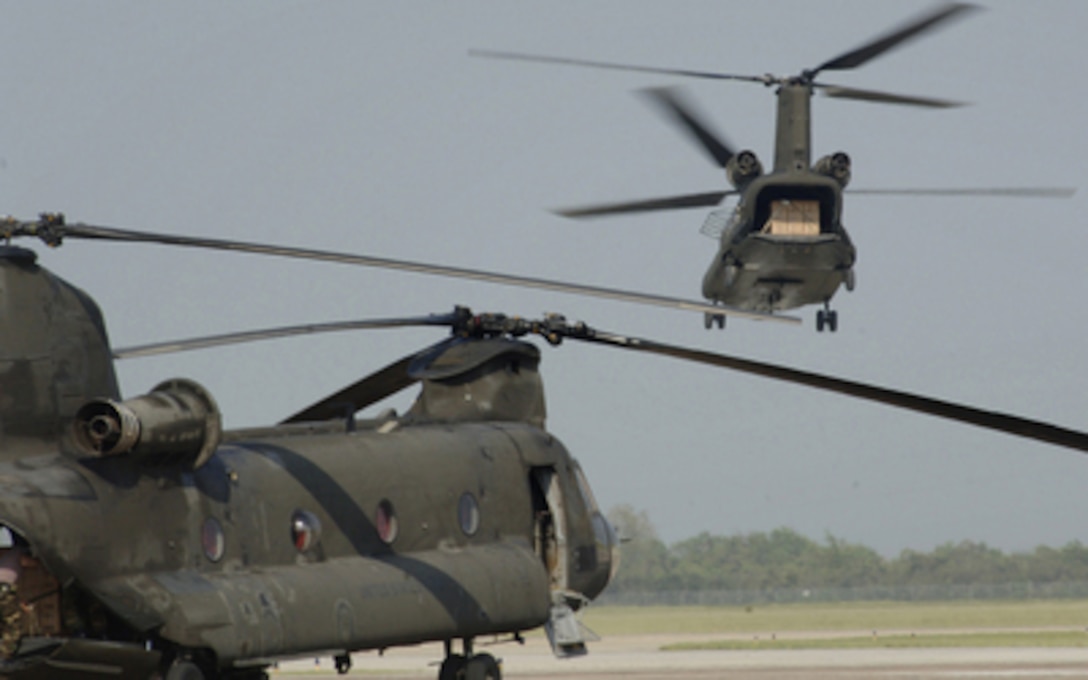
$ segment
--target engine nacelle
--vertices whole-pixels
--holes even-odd
[[[849,182],[851,177],[851,160],[848,154],[844,152],[836,152],[836,153],[822,157],[814,164],[813,169],[814,172],[833,178],[839,183],[841,187],[845,188]]]
[[[107,399],[92,400],[78,410],[73,427],[76,442],[87,454],[102,457],[129,453],[142,457],[153,457],[168,461],[178,459],[192,459],[194,470],[208,460],[220,442],[222,432],[221,417],[214,399],[205,389],[195,382],[184,379],[174,379],[159,384],[148,394],[121,402]]]
[[[762,166],[755,153],[749,150],[744,150],[732,156],[726,166],[726,174],[729,182],[738,189],[760,176],[763,172]]]

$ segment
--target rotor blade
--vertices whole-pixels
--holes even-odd
[[[397,361],[282,421],[283,424],[345,418],[421,380],[444,380],[462,374],[501,354],[513,352],[539,360],[539,351],[534,345],[508,340],[499,340],[493,337],[487,342],[455,336],[404,357]],[[458,308],[451,317],[451,326],[458,327],[468,321],[472,315],[466,308]]]
[[[874,102],[937,108],[953,108],[967,105],[966,102],[910,95],[905,95],[816,83],[814,87],[819,89],[828,97],[858,100]]]
[[[979,9],[976,5],[964,3],[949,3],[936,8],[924,15],[906,23],[900,27],[861,46],[827,61],[809,72],[810,76],[824,70],[843,70],[857,67],[880,55],[894,47],[967,11]]]
[[[1070,198],[1076,193],[1076,188],[1060,187],[999,187],[997,188],[919,188],[897,189],[847,189],[846,192],[853,195],[899,195],[906,196],[910,195],[927,196],[997,196],[1037,198]]]
[[[114,349],[113,354],[114,359],[125,359],[158,355],[299,335],[341,331],[416,326],[450,326],[456,319],[455,314],[445,314],[414,317],[372,320],[357,320],[288,326],[207,336]]]
[[[694,113],[691,105],[685,102],[678,88],[647,88],[640,92],[656,105],[675,122],[693,136],[716,163],[720,167],[724,169],[735,152],[720,136],[714,134]]]
[[[419,380],[409,374],[408,368],[420,352],[414,352],[317,402],[281,421],[280,424],[318,421],[350,417],[360,410],[414,384]]]
[[[596,297],[640,304],[705,313],[729,315],[744,318],[800,324],[801,320],[796,317],[757,312],[703,302],[635,292],[469,269],[337,252],[279,246],[274,245],[128,230],[83,224],[65,224],[61,216],[49,215],[40,223],[6,221],[7,236],[37,236],[54,245],[66,237],[160,244],[288,257],[413,272]]]
[[[1088,452],[1088,433],[1021,417],[972,407],[914,394],[780,366],[703,351],[659,343],[653,341],[589,329],[587,333],[568,335],[567,337],[710,365],[820,389],[964,423],[1021,437]]]
[[[717,191],[702,193],[642,200],[562,209],[554,212],[561,216],[571,218],[588,218],[611,215],[658,211],[683,208],[702,207],[712,207],[718,205],[726,196],[738,193],[734,191]]]
[[[487,58],[557,64],[657,74],[670,75],[719,80],[733,80],[766,83],[766,78],[762,76],[743,75],[669,68],[664,68],[567,58],[513,52],[478,49],[473,49],[468,52],[470,56]]]

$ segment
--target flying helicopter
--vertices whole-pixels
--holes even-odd
[[[0,678],[260,679],[277,659],[329,653],[341,674],[350,671],[353,653],[437,640],[446,646],[438,678],[502,678],[500,662],[473,645],[484,634],[518,641],[524,632],[544,625],[557,656],[585,654],[588,636],[576,614],[605,588],[616,565],[616,539],[578,462],[547,427],[539,348],[524,339],[536,334],[552,345],[581,342],[689,361],[816,388],[1087,452],[1088,434],[1047,423],[825,375],[605,331],[552,314],[535,320],[456,309],[444,314],[279,328],[113,349],[103,315],[90,295],[43,268],[30,248],[0,246],[0,319],[6,340],[0,347],[0,605],[2,609]],[[140,397],[121,397],[113,360],[320,331],[408,326],[448,328],[449,337],[404,357],[268,427],[225,430],[214,396],[192,380],[171,377]],[[54,246],[77,238],[162,244],[374,266],[367,256],[75,224],[49,214],[36,221],[4,223],[4,237],[37,237]],[[406,413],[356,414],[388,395],[417,384],[421,390]]]
[[[702,279],[702,294],[708,301],[741,309],[772,312],[822,304],[816,315],[816,331],[837,331],[839,320],[830,302],[841,286],[852,292],[856,284],[857,250],[842,222],[843,196],[852,176],[850,155],[841,150],[812,161],[811,99],[815,90],[831,97],[933,108],[959,107],[962,102],[833,85],[816,79],[824,72],[857,68],[910,39],[979,8],[967,3],[948,3],[937,7],[856,48],[793,75],[750,75],[623,64],[492,50],[470,50],[472,56],[560,64],[704,79],[750,82],[776,88],[777,108],[773,166],[768,173],[753,150],[737,150],[708,124],[680,90],[670,87],[644,89],[642,94],[700,146],[725,175],[731,189],[562,209],[557,213],[568,218],[587,218],[719,205],[728,196],[738,197],[734,208],[713,211],[706,219],[700,233],[719,240],[719,247]],[[855,194],[1068,197],[1074,192],[1069,188],[866,189],[850,191]],[[704,317],[706,328],[724,328],[726,315],[707,312]]]

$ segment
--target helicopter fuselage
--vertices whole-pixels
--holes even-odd
[[[446,642],[447,664],[471,663],[471,641],[480,635],[516,634],[545,624],[575,627],[574,612],[601,592],[612,576],[616,541],[576,460],[544,427],[544,397],[535,345],[500,338],[452,339],[428,349],[419,361],[421,390],[410,411],[359,421],[350,410],[342,416],[223,432],[215,401],[190,380],[167,380],[147,394],[120,402],[104,323],[92,299],[38,265],[29,250],[0,248],[0,305],[7,344],[0,348],[0,577],[0,606],[16,605],[0,625],[0,678],[102,677],[253,678],[277,659],[330,653],[349,666],[351,652],[431,641]],[[575,635],[553,636],[557,654],[584,653],[576,626]],[[464,657],[451,653],[454,640],[463,641]],[[476,667],[495,664],[489,655],[479,654]]]
[[[185,649],[208,667],[260,665],[279,658],[318,653],[345,654],[350,651],[523,631],[548,623],[553,605],[567,593],[592,600],[610,579],[614,541],[577,464],[558,440],[533,425],[514,423],[400,425],[394,418],[354,432],[341,423],[225,434],[226,442],[197,470],[124,458],[81,460],[71,450],[0,463],[6,491],[0,498],[0,519],[33,554],[39,600],[31,605],[43,638],[135,643],[130,653],[151,664],[164,649]],[[42,642],[27,638],[23,649]]]

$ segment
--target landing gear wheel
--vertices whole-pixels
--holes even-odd
[[[335,667],[338,674],[343,675],[347,674],[350,670],[352,666],[352,661],[350,655],[346,654],[335,656],[334,659]]]
[[[205,680],[205,675],[198,666],[190,661],[182,660],[176,660],[167,671],[164,680]]]
[[[469,659],[464,669],[464,680],[501,680],[501,671],[496,660],[489,654],[484,653],[476,655]]]
[[[837,317],[837,311],[826,308],[817,311],[816,320],[816,328],[818,332],[823,332],[825,327],[831,332],[836,332],[838,326]]]
[[[441,665],[438,676],[439,680],[459,680],[462,678],[468,661],[465,657],[461,655],[454,654],[446,657]]]
[[[724,314],[713,314],[705,311],[704,316],[704,325],[707,330],[710,330],[715,325],[717,325],[719,329],[724,329],[726,319]]]

